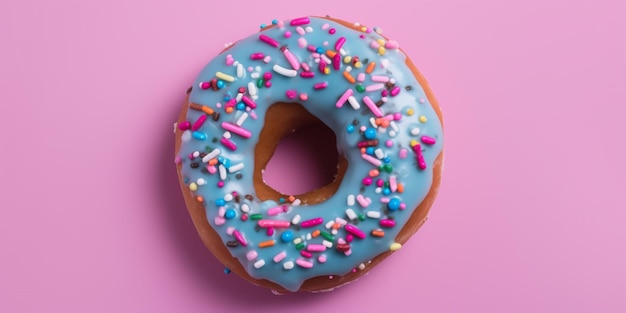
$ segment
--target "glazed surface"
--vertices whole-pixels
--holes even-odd
[[[252,277],[272,281],[290,291],[297,291],[305,280],[320,276],[340,276],[367,266],[368,261],[381,253],[399,248],[395,239],[415,208],[423,201],[430,189],[433,178],[432,165],[443,149],[442,126],[422,87],[406,64],[406,57],[396,42],[386,39],[374,29],[353,29],[323,18],[307,17],[282,22],[242,40],[213,59],[198,75],[190,95],[191,106],[184,121],[178,123],[181,145],[175,162],[182,163],[181,172],[184,183],[205,207],[207,219],[224,243]],[[256,197],[253,182],[255,148],[264,125],[266,110],[276,102],[299,103],[333,130],[337,137],[337,151],[347,159],[349,165],[338,191],[322,203],[308,204],[295,197],[262,201]]]

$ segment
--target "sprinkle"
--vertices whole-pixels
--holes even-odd
[[[295,225],[296,225],[300,223],[301,217],[299,214],[297,214],[292,218],[291,223]]]
[[[224,137],[223,136],[220,140],[220,143],[230,150],[232,151],[236,151],[237,147],[235,143],[231,141],[231,140]]]
[[[286,251],[281,251],[273,257],[273,261],[276,263],[278,263],[285,259],[287,255]]]
[[[284,213],[288,211],[288,206],[284,205],[279,205],[281,206],[278,206],[268,209],[266,213],[270,216],[274,216],[280,214],[280,213]]]
[[[392,95],[390,96],[395,96],[399,94],[401,90],[400,88],[396,86],[396,87],[393,88],[390,93]]]
[[[349,98],[348,96],[348,103],[351,105],[354,110],[358,110],[360,107],[360,105],[356,98],[354,96],[350,96]]]
[[[390,40],[385,43],[385,48],[390,49],[398,49],[399,47],[399,43],[395,41],[391,40]]]
[[[416,136],[420,134],[420,129],[417,127],[413,127],[412,129],[411,127],[410,133],[411,135]]]
[[[346,229],[346,231],[358,238],[360,239],[364,239],[366,236],[366,234],[355,226],[351,224],[347,224],[344,228]]]
[[[236,73],[236,74],[238,78],[243,78],[244,74],[245,74],[245,70],[242,64],[237,64]]]
[[[279,42],[274,39],[263,34],[261,34],[260,36],[259,34],[259,39],[264,42],[273,47],[279,47]]]
[[[316,75],[315,74],[314,72],[304,72],[304,71],[300,73],[300,76],[303,78],[312,78]]]
[[[435,138],[434,138],[427,136],[422,136],[421,139],[422,142],[426,144],[431,145],[435,144],[436,142]]]
[[[306,246],[307,251],[314,252],[322,252],[326,250],[326,246],[325,246],[321,244],[310,244]]]
[[[272,227],[275,228],[287,228],[291,225],[289,221],[283,220],[260,220],[257,222],[259,227],[266,228]]]
[[[251,250],[246,253],[246,258],[250,261],[251,261],[257,258],[258,257],[258,253],[255,250]]]
[[[310,21],[309,17],[300,17],[302,18],[298,18],[291,20],[290,25],[293,26],[305,25],[310,23]]]
[[[236,122],[237,127],[238,126],[241,126],[245,121],[249,115],[248,114],[247,112],[243,112],[241,116],[240,116]]]
[[[381,217],[381,213],[378,211],[368,211],[366,214],[367,217],[372,218],[373,218],[377,219]]]
[[[313,263],[309,261],[307,261],[303,259],[297,259],[295,263],[301,267],[306,268],[311,268],[313,267]]]
[[[379,221],[380,226],[388,228],[394,227],[396,223],[394,220],[388,219],[384,219]]]
[[[346,41],[345,37],[341,37],[336,41],[335,45],[335,49],[336,51],[340,51],[342,47]]]
[[[372,73],[376,65],[376,62],[372,61],[373,62],[370,62],[366,68],[366,73],[370,74],[371,73]]]
[[[366,105],[372,112],[376,117],[382,117],[383,115],[381,110],[375,104],[369,96],[365,96],[363,99],[363,101]]]
[[[320,263],[324,263],[328,260],[327,259],[325,255],[320,255],[318,258],[318,262]]]
[[[298,46],[301,48],[305,48],[307,46],[307,42],[305,38],[304,37],[300,37],[297,42],[298,42]]]
[[[426,123],[427,121],[427,120],[426,116],[422,115],[420,116],[419,117],[419,121],[422,123]]]
[[[242,100],[244,104],[252,109],[255,109],[257,106],[255,102],[251,99],[248,97],[244,95],[243,97],[242,95]]]
[[[423,170],[424,169],[426,169],[426,163],[423,156],[421,149],[421,147],[419,143],[415,142],[415,145],[411,145],[413,150],[416,154],[416,159],[418,163],[418,167]]]
[[[300,64],[298,60],[294,54],[289,51],[289,49],[285,48],[281,50],[288,61],[294,70],[296,70],[296,71],[300,69]]]
[[[255,52],[257,53],[252,53],[250,56],[250,57],[252,60],[256,60],[263,59],[264,58],[264,54],[259,52]]]
[[[361,154],[361,157],[365,160],[369,162],[373,165],[377,167],[378,167],[382,165],[382,161],[375,158],[369,155],[365,154]]]
[[[252,136],[251,132],[239,126],[226,122],[222,122],[221,126],[226,130],[245,138],[249,138]]]
[[[245,239],[241,233],[237,230],[233,230],[233,233],[232,233],[235,238],[242,246],[246,247],[247,245],[247,243]]]
[[[218,167],[220,179],[223,180],[225,180],[227,178],[227,174],[226,169],[224,166],[225,165],[220,164]]]
[[[373,236],[378,237],[384,237],[384,231],[380,229],[375,229],[377,230],[372,230],[371,233]]]
[[[369,198],[365,198],[362,194],[360,194],[356,196],[356,200],[359,204],[360,206],[364,208],[368,207],[371,203],[371,201]]]
[[[353,220],[357,219],[357,215],[353,209],[348,208],[345,212],[347,217],[351,220]]]
[[[195,131],[193,132],[192,133],[192,137],[199,140],[206,140],[207,136],[206,134],[201,132]]]
[[[264,248],[274,246],[275,242],[276,241],[272,239],[270,240],[269,240],[261,242],[258,244],[259,248]]]
[[[347,198],[347,205],[349,206],[353,206],[355,203],[355,196],[353,194],[349,194]]]
[[[315,218],[303,221],[300,225],[303,228],[308,228],[316,226],[322,223],[323,222],[323,218],[319,217],[317,218]]]
[[[241,209],[242,212],[247,213],[249,212],[250,208],[248,204],[242,204]]]
[[[339,70],[341,66],[341,56],[338,54],[337,54],[333,57],[332,61],[333,67],[335,70]]]
[[[396,176],[392,175],[389,179],[389,183],[391,192],[396,192],[397,190],[397,181]]]
[[[301,27],[301,26],[297,26],[299,27],[296,27],[296,32],[300,35],[305,35],[306,33],[304,29],[304,28]]]
[[[391,251],[395,251],[399,250],[402,246],[400,243],[394,242],[394,243],[390,245],[390,249]]]
[[[375,139],[371,140],[361,141],[357,143],[357,147],[362,148],[369,147],[373,147],[378,145],[379,141]]]
[[[344,78],[349,82],[352,84],[354,84],[356,82],[354,78],[348,71],[344,71],[343,74]]]
[[[328,85],[327,82],[322,82],[314,84],[313,88],[316,90],[325,89],[327,86]]]
[[[265,261],[262,259],[254,263],[254,268],[257,269],[258,269],[264,266],[265,265]]]
[[[283,262],[283,267],[286,271],[287,270],[293,269],[294,265],[295,264],[291,261],[289,261],[284,263]]]
[[[205,163],[207,163],[212,159],[216,157],[221,153],[220,149],[216,148],[216,149],[211,150],[211,152],[210,152],[202,158],[202,162]]]
[[[295,70],[291,70],[283,67],[277,64],[276,63],[273,67],[273,70],[279,74],[283,76],[289,77],[293,77],[297,76],[297,71]]]
[[[219,72],[216,72],[215,76],[219,79],[229,82],[233,82],[235,79],[234,77],[218,71]]]

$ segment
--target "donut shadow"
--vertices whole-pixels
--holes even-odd
[[[341,288],[332,292],[308,293],[295,293],[280,295],[274,295],[269,289],[255,286],[234,274],[224,274],[224,267],[211,253],[204,245],[197,233],[186,207],[181,191],[174,162],[174,136],[171,126],[179,115],[180,103],[184,97],[178,94],[167,101],[164,106],[168,108],[164,114],[171,117],[172,123],[161,128],[157,135],[164,140],[158,140],[153,153],[159,157],[154,171],[160,173],[158,179],[150,180],[157,185],[152,188],[158,192],[160,206],[159,211],[163,220],[164,230],[170,233],[172,246],[170,250],[180,256],[179,263],[175,265],[184,268],[190,277],[186,280],[195,284],[194,288],[201,290],[200,294],[210,294],[207,300],[223,299],[224,303],[235,304],[243,309],[258,310],[259,306],[270,305],[274,307],[282,303],[289,305],[302,304],[302,301],[318,301],[320,296],[339,296]],[[246,301],[241,301],[244,294]]]

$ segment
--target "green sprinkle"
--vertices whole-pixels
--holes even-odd
[[[365,89],[361,84],[358,84],[356,87],[356,89],[357,91],[362,93],[363,91],[364,93]]]
[[[327,232],[323,231],[321,231],[320,234],[322,237],[329,241],[333,242],[335,238],[334,237],[333,235]]]
[[[295,246],[295,247],[298,251],[302,250],[305,246],[305,244],[304,243],[300,243]]]
[[[260,77],[257,81],[257,86],[258,88],[262,88],[264,83],[263,79],[261,78]]]
[[[253,220],[258,220],[262,219],[262,214],[260,213],[256,213],[258,214],[254,214],[250,215],[250,219]]]
[[[357,213],[359,214],[357,215],[359,220],[362,221],[366,220],[365,219],[365,214],[361,213]]]

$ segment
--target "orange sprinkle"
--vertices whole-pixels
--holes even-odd
[[[398,183],[397,186],[397,190],[399,193],[403,193],[404,189],[404,185],[402,183]]]
[[[372,177],[377,177],[380,173],[377,169],[373,169],[369,171],[369,176]]]
[[[376,62],[373,61],[369,63],[366,69],[366,73],[370,74],[371,73],[372,73],[375,67],[376,63]]]
[[[375,123],[376,125],[380,125],[382,124],[382,120],[384,119],[378,118],[375,119]]]
[[[314,238],[319,236],[321,232],[319,229],[316,229],[316,230],[312,232],[312,237]]]
[[[201,203],[205,201],[204,200],[202,196],[198,196],[197,195],[196,200]]]
[[[208,163],[208,165],[213,166],[217,164],[218,162],[217,158],[212,158],[214,159],[210,159]]]
[[[273,240],[269,240],[265,241],[259,243],[259,248],[264,248],[274,246],[275,242],[275,240],[271,239]]]
[[[333,58],[336,54],[336,52],[331,50],[328,50],[327,49],[326,54],[328,57]]]
[[[353,84],[357,81],[355,79],[349,72],[345,71],[343,73],[344,78],[349,81],[352,85]]]
[[[225,108],[226,113],[230,114],[231,113],[235,110],[234,109],[233,107],[229,107]]]
[[[290,202],[294,202],[295,201],[295,197],[292,195],[291,194],[288,198],[289,203]]]
[[[390,122],[388,122],[390,121],[386,119],[382,119],[381,124],[381,125],[383,128],[387,128],[388,127]]]
[[[384,231],[379,229],[375,229],[377,230],[372,230],[371,234],[376,237],[383,237],[384,235]]]
[[[332,225],[333,230],[334,229],[339,229],[341,226],[342,225],[336,222]]]
[[[207,114],[210,115],[214,113],[214,111],[211,107],[205,106],[203,104],[202,109],[202,111]]]
[[[367,153],[366,152],[366,148],[362,147],[364,148],[361,148],[361,154]]]

